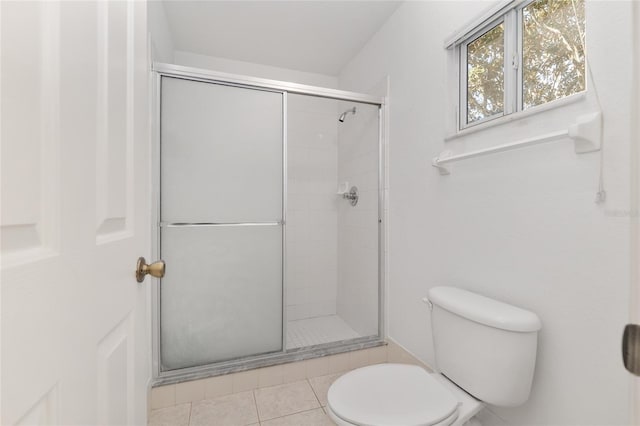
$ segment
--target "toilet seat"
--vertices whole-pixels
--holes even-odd
[[[418,366],[401,364],[379,364],[354,370],[340,377],[333,383],[328,392],[328,408],[332,417],[344,425],[407,426],[420,426],[449,425],[457,419],[459,402],[451,392],[430,374]]]

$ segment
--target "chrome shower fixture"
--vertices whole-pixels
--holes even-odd
[[[342,113],[339,118],[339,122],[344,122],[345,118],[348,113],[356,114],[356,107],[354,107]]]
[[[345,192],[343,193],[342,194],[343,199],[349,200],[351,206],[356,206],[358,202],[359,198],[358,188],[356,186],[352,186],[349,192]]]

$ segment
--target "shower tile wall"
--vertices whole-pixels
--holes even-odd
[[[357,114],[346,119],[338,128],[339,147],[338,156],[338,183],[348,182],[350,187],[354,185],[358,187],[360,198],[355,208],[346,202],[339,203],[338,214],[338,284],[337,313],[350,327],[363,336],[378,334],[378,107],[362,104],[357,106]],[[342,102],[341,106],[344,111],[354,105]]]
[[[336,102],[307,96],[288,95],[288,184],[286,288],[288,321],[336,314],[337,278],[337,227],[338,219],[337,174],[337,125]]]

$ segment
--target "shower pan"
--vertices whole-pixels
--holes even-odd
[[[153,291],[153,350],[154,384],[165,384],[381,345],[383,337],[383,260],[382,111],[385,99],[374,96],[282,82],[224,74],[166,64],[155,64],[156,94],[156,122],[154,150],[154,245],[155,255],[166,262],[166,275]]]

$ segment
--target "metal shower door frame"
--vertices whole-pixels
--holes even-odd
[[[283,97],[283,123],[282,248],[282,312],[282,351],[197,366],[167,371],[162,371],[160,359],[160,289],[158,285],[151,286],[152,385],[163,385],[198,379],[257,368],[383,345],[386,334],[385,319],[385,233],[386,221],[384,217],[384,174],[386,161],[385,156],[384,119],[387,106],[385,98],[371,95],[281,81],[258,78],[161,63],[154,63],[152,69],[154,88],[152,103],[153,108],[152,149],[152,258],[160,258],[160,147],[161,89],[162,77],[170,77],[236,87],[281,93]],[[378,106],[378,311],[378,335],[340,341],[290,350],[286,350],[286,292],[287,276],[286,271],[287,177],[287,98],[289,93],[369,104]]]

